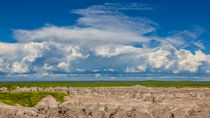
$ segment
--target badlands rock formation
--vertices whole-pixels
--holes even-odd
[[[58,91],[66,93],[70,93],[71,97],[65,97],[66,101],[62,103],[57,102],[52,96],[47,96],[43,99],[33,108],[24,107],[18,106],[10,106],[0,102],[0,118],[210,118],[210,88],[155,88],[139,86],[133,87],[97,87],[93,88],[89,87],[56,87],[42,88],[38,87],[24,88],[18,88],[12,91]],[[9,91],[5,88],[2,88],[1,91]]]

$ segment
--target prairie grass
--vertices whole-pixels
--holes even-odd
[[[18,86],[19,87],[116,87],[127,86],[131,86],[140,85],[148,87],[178,87],[176,88],[185,87],[210,87],[210,82],[206,82],[188,81],[114,81],[94,82],[86,81],[88,82],[82,81],[84,82],[1,82],[0,84],[0,88],[5,87],[6,87],[11,90],[14,89]]]
[[[38,91],[40,92],[0,92],[0,102],[3,102],[10,105],[15,105],[17,104],[28,107],[33,107],[42,99],[48,95],[50,95],[54,97],[57,101],[64,102],[64,96],[69,96],[69,95],[64,93],[58,92],[44,92]]]

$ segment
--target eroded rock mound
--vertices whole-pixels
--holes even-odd
[[[210,89],[208,88],[154,88],[138,86],[133,87],[111,87],[107,88],[77,87],[67,88],[63,87],[51,88],[45,88],[45,90],[52,90],[66,92],[68,91],[72,97],[65,97],[66,101],[62,103],[56,101],[56,99],[51,96],[47,96],[37,103],[37,105],[33,108],[17,106],[10,106],[0,102],[0,118],[210,118]],[[18,91],[30,90],[30,88],[18,88]],[[31,88],[35,91],[37,89]]]
[[[29,108],[17,106],[12,106],[4,104],[5,103],[0,102],[0,118],[34,118],[41,117],[39,118],[44,117],[40,114],[38,114],[37,110],[33,108]]]

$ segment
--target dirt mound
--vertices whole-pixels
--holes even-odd
[[[48,108],[49,109],[54,108],[58,108],[58,104],[61,102],[57,102],[55,98],[50,95],[49,95],[44,98],[34,106],[36,107],[34,108],[39,109],[43,109]]]

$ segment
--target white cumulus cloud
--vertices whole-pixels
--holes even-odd
[[[193,42],[198,36],[192,32],[188,31],[181,32],[165,37],[161,37],[154,35],[147,36],[146,34],[155,32],[158,24],[151,20],[142,17],[132,18],[121,13],[120,10],[147,10],[152,9],[146,5],[131,4],[123,8],[122,4],[109,4],[107,3],[103,5],[97,5],[84,9],[75,10],[72,12],[81,15],[76,24],[72,26],[61,26],[49,25],[36,29],[31,30],[21,29],[14,30],[14,36],[18,43],[0,43],[0,73],[11,74],[37,74],[41,75],[59,74],[61,75],[70,73],[97,72],[140,73],[170,73],[174,74],[185,73],[210,73],[210,55],[205,54],[200,50],[194,52],[184,49],[186,46],[193,44],[203,49],[204,47],[201,42]],[[186,45],[185,37],[192,39],[190,43]],[[152,41],[158,42],[158,45],[150,47]],[[130,6],[136,6],[135,9]],[[135,46],[136,43],[140,46]]]

